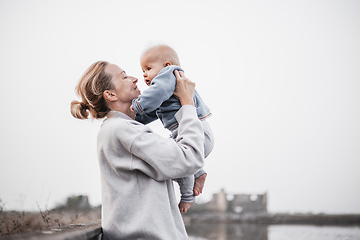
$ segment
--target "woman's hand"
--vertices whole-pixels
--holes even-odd
[[[183,72],[176,70],[174,72],[177,80],[176,89],[175,87],[174,95],[179,99],[182,106],[185,105],[192,105],[194,106],[193,96],[194,96],[195,87],[195,83],[190,81],[188,78],[186,78]]]

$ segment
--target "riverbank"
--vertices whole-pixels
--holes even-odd
[[[360,226],[360,214],[336,214],[338,215],[330,214],[272,214],[268,213],[254,214],[241,214],[229,213],[207,212],[205,213],[200,213],[184,214],[183,217],[185,224],[200,223],[233,223],[256,224],[266,224],[270,225],[277,224],[298,224],[321,225],[355,225]]]
[[[8,236],[16,234],[30,233],[48,231],[52,229],[61,229],[66,228],[68,229],[78,225],[79,224],[87,223],[97,221],[101,218],[101,207],[96,207],[86,210],[47,210],[35,212],[28,212],[6,211],[0,211],[0,237],[4,236]]]

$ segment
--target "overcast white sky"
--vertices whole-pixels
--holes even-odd
[[[70,195],[88,195],[92,205],[101,204],[100,180],[96,152],[96,135],[101,122],[76,120],[69,112],[70,101],[77,99],[73,89],[81,75],[90,64],[98,60],[105,60],[119,65],[130,75],[139,78],[139,89],[145,90],[139,60],[140,52],[150,44],[165,43],[177,50],[186,75],[197,84],[197,89],[214,114],[209,120],[214,132],[216,143],[214,151],[206,161],[208,176],[203,196],[197,202],[206,202],[223,187],[227,193],[268,193],[268,208],[269,212],[360,213],[360,0],[313,0],[291,1],[284,0],[220,1],[126,1],[62,0],[58,1],[14,0],[0,0],[0,36],[1,105],[0,198],[6,209],[37,210],[37,202],[43,208],[50,208],[64,201]],[[150,126],[163,135],[168,136],[159,122]]]

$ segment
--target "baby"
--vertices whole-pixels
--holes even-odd
[[[136,113],[136,120],[144,124],[147,124],[159,118],[166,129],[171,131],[172,138],[176,140],[178,124],[174,116],[181,107],[180,101],[173,95],[176,84],[176,78],[174,74],[174,70],[182,71],[177,53],[173,49],[166,45],[157,45],[146,50],[141,57],[140,63],[143,71],[144,82],[150,87],[137,98],[133,100],[131,109]],[[207,173],[203,170],[201,170],[193,176],[177,179],[174,180],[179,184],[181,196],[179,207],[181,213],[185,213],[195,201],[195,196],[198,196],[202,191]],[[205,157],[209,155],[213,148],[214,144],[213,135],[210,127],[205,119],[211,116],[211,112],[200,97],[195,89],[194,101],[198,116],[202,123],[204,131],[205,141],[204,145]]]

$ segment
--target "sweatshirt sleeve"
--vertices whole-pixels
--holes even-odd
[[[132,104],[134,111],[138,114],[148,113],[153,111],[160,107],[163,102],[170,98],[173,94],[175,89],[176,83],[176,78],[174,74],[174,70],[181,70],[181,68],[176,66],[169,66],[162,69],[159,73],[152,81],[150,87],[143,92],[138,98],[133,100]]]
[[[138,170],[144,173],[154,179],[160,181],[188,176],[194,174],[204,166],[204,135],[202,132],[202,126],[197,116],[195,107],[188,105],[184,105],[175,116],[179,123],[178,136],[176,140],[169,138],[164,138],[152,132],[150,128],[142,125],[130,126],[132,133],[129,132],[125,134],[132,134],[133,138],[129,139],[131,141],[126,141],[119,135],[119,139],[124,147],[132,154],[131,166],[131,170]],[[124,135],[124,132],[119,134]]]

